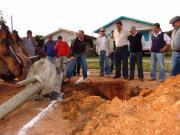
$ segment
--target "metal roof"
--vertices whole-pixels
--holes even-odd
[[[99,29],[103,27],[104,28],[105,28],[111,25],[120,20],[126,19],[129,20],[134,21],[140,23],[146,24],[152,26],[154,23],[149,22],[145,21],[132,18],[124,16],[121,16],[117,18],[110,22],[99,28],[94,31],[94,33],[97,33],[101,30]]]

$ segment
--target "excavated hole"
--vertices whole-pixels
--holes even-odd
[[[94,82],[81,84],[81,88],[86,89],[88,89],[93,95],[100,96],[103,98],[108,99],[106,100],[111,100],[115,97],[117,97],[121,99],[121,100],[125,100],[128,99],[127,90],[127,81],[123,81],[119,80],[120,81],[108,81]]]

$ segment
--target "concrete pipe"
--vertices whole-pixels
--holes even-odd
[[[19,87],[26,85],[30,83],[32,83],[38,80],[34,77],[32,77],[27,79],[16,83],[16,86]]]
[[[36,82],[32,85],[26,88],[20,92],[16,95],[12,97],[12,98],[0,105],[0,119],[1,119],[16,109],[23,104],[24,104],[24,102],[31,98],[34,95],[40,92],[43,87],[41,83],[37,81],[38,82]]]

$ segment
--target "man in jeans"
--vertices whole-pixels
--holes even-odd
[[[121,60],[122,62],[122,74],[124,78],[124,79],[128,79],[128,38],[129,34],[127,30],[123,29],[123,25],[121,21],[118,21],[116,24],[116,29],[115,29],[113,34],[116,46],[115,55],[115,60],[116,72],[114,78],[114,79],[122,77],[121,76]]]
[[[150,52],[151,50],[151,77],[150,81],[156,80],[156,66],[158,62],[159,68],[159,78],[160,82],[164,82],[165,78],[165,73],[164,56],[164,52],[166,51],[170,44],[171,40],[168,36],[168,35],[162,32],[160,26],[160,24],[159,23],[155,23],[153,26],[153,33],[151,37],[151,41],[152,43],[151,48]]]
[[[55,44],[56,44],[54,40],[53,42],[53,38],[52,35],[49,35],[48,40],[45,44],[43,49],[46,56],[47,61],[48,60],[53,64],[57,63],[56,62],[56,57]]]
[[[130,76],[129,80],[133,80],[134,78],[135,63],[137,62],[138,72],[138,76],[139,80],[143,81],[144,76],[143,74],[142,59],[142,55],[143,47],[145,43],[144,37],[143,37],[141,33],[137,32],[136,27],[134,26],[132,26],[130,31],[131,35],[128,38],[130,49]]]
[[[100,36],[101,37],[97,38],[96,51],[99,55],[100,72],[100,76],[104,76],[105,68],[106,68],[107,75],[109,76],[111,73],[110,65],[109,60],[109,54],[113,51],[111,51],[112,49],[110,47],[110,39],[106,36],[105,31],[104,27],[103,29],[102,27],[100,30]]]
[[[78,36],[74,41],[72,48],[72,58],[71,56],[72,61],[69,63],[66,76],[68,78],[64,81],[69,82],[72,76],[75,64],[78,59],[80,63],[82,68],[83,75],[83,79],[86,80],[87,76],[87,65],[86,58],[87,48],[88,50],[90,45],[90,48],[93,48],[93,44],[92,40],[85,37],[84,35],[84,31],[80,30],[79,29]]]
[[[171,76],[175,76],[180,73],[180,16],[177,16],[175,17],[170,20],[170,25],[171,23],[174,28],[173,32],[172,33],[172,39],[171,46],[173,51],[172,56],[171,72]]]
[[[62,63],[60,64],[63,64],[63,70],[64,74],[66,74],[67,67],[66,64],[63,63],[66,63],[67,61],[67,59],[70,53],[70,48],[67,42],[62,40],[63,39],[62,36],[58,36],[58,40],[55,46],[55,49],[57,53],[58,61]]]

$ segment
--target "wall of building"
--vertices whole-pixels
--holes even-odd
[[[67,42],[70,47],[71,43],[71,42],[75,37],[76,36],[74,32],[74,34],[69,32],[63,31],[61,31],[53,35],[51,36],[53,36],[53,40],[57,40],[58,36],[62,36],[63,38],[63,40]],[[45,40],[46,43],[48,40],[48,36]]]

